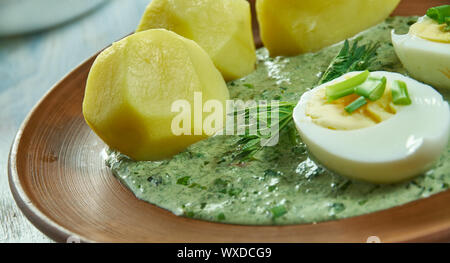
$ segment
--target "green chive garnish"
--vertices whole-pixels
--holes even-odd
[[[374,77],[369,77],[365,82],[355,88],[355,93],[368,99],[372,101],[375,101],[379,99],[383,96],[386,86],[386,81],[387,83],[386,77],[380,77],[382,78]]]
[[[365,71],[344,81],[331,85],[326,88],[326,95],[329,102],[333,101],[346,96],[353,94],[355,91],[355,87],[365,82],[369,75],[370,74],[368,70]]]
[[[362,96],[361,96],[346,107],[345,106],[345,111],[346,111],[350,114],[352,113],[366,104],[367,104],[367,100]]]
[[[397,105],[409,105],[412,103],[408,93],[407,86],[405,82],[398,80],[394,80],[396,81],[393,81],[391,89],[392,93],[392,99],[394,104]]]
[[[426,15],[440,24],[442,24],[446,22],[446,18],[450,17],[450,5],[442,5],[444,6],[433,7],[429,9],[428,10]]]

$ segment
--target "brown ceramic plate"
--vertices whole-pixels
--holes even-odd
[[[316,224],[284,226],[245,226],[214,223],[179,217],[158,207],[139,200],[115,179],[104,163],[101,153],[105,146],[84,122],[81,107],[87,75],[95,57],[92,57],[77,68],[51,89],[32,111],[23,124],[18,133],[11,150],[9,162],[9,175],[11,190],[18,205],[33,224],[44,233],[55,240],[63,242],[70,236],[78,237],[84,242],[365,242],[369,236],[378,236],[382,242],[435,241],[450,241],[450,191],[394,208],[353,218]],[[397,10],[395,14],[407,15],[424,14],[427,7],[449,2],[445,0],[438,1],[404,0]]]

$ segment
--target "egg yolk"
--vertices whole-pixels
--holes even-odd
[[[410,28],[410,33],[421,38],[436,42],[450,43],[450,32],[443,30],[448,24],[439,24],[432,19],[428,17],[424,17],[422,20],[414,24]]]
[[[326,96],[326,89],[324,88],[315,92],[307,104],[305,112],[312,120],[316,124],[325,128],[336,130],[355,130],[370,127],[389,119],[395,115],[397,111],[396,107],[392,102],[391,92],[390,93],[389,83],[382,97],[376,101],[368,101],[368,103],[362,107],[350,114],[343,109],[360,96],[355,94],[341,98],[332,102],[328,102]]]

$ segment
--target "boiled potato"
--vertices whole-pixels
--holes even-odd
[[[257,13],[260,26],[262,41],[272,56],[284,55],[289,56],[309,52],[315,52],[325,47],[353,36],[361,31],[377,24],[387,18],[399,3],[399,0],[288,0],[257,0],[256,5]]]
[[[160,28],[164,28],[175,32],[180,35],[195,41],[209,54],[215,65],[219,70],[227,81],[239,78],[249,74],[255,69],[256,58],[251,25],[251,14],[249,2],[242,0],[153,0],[148,6],[137,29],[138,32],[149,29]]]
[[[202,104],[209,100],[216,100],[225,105],[225,101],[230,97],[224,80],[205,51],[194,42],[164,29],[155,29],[134,34],[114,44],[99,55],[93,65],[88,77],[83,105],[83,113],[87,122],[97,135],[112,148],[118,150],[136,160],[159,160],[171,157],[188,146],[208,136],[202,130],[194,136],[194,115],[191,119],[191,135],[176,136],[172,130],[172,121],[179,113],[171,111],[172,103],[178,100],[184,100],[193,105],[194,92],[202,92]],[[218,123],[216,127],[220,129],[222,124]]]

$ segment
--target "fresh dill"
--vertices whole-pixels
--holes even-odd
[[[252,116],[251,109],[246,109],[241,112],[236,113],[238,114],[242,114],[247,125],[245,131],[245,135],[242,135],[240,140],[237,142],[238,146],[238,152],[234,159],[236,160],[245,161],[254,160],[256,154],[265,147],[271,144],[273,138],[278,137],[281,133],[283,131],[290,128],[293,119],[293,111],[296,104],[289,102],[280,102],[275,105],[271,104],[256,106],[257,116]],[[250,134],[251,126],[255,126],[256,134]],[[275,134],[271,133],[274,127],[276,128]],[[249,121],[252,117],[254,121]],[[264,123],[264,127],[260,125]],[[274,126],[278,124],[278,127]]]
[[[333,59],[325,73],[322,76],[318,83],[318,85],[328,82],[337,78],[349,72],[358,71],[363,71],[368,69],[374,61],[376,57],[376,52],[379,47],[379,43],[362,45],[358,45],[358,41],[355,41],[351,47],[348,40],[346,40],[343,47],[340,51],[338,55]]]
[[[237,153],[233,159],[242,162],[256,160],[255,155],[268,145],[271,139],[279,136],[286,131],[295,129],[293,122],[293,111],[297,103],[289,102],[279,102],[278,105],[267,104],[267,105],[256,106],[256,116],[250,116],[251,112],[248,108],[235,114],[243,114],[247,124],[252,117],[256,122],[245,127],[246,129],[245,133],[237,143]],[[376,52],[379,47],[379,43],[360,45],[356,39],[352,45],[346,40],[342,48],[336,57],[331,62],[329,66],[320,79],[317,84],[318,85],[328,82],[341,76],[349,72],[367,70],[375,60]],[[277,114],[280,116],[263,128],[264,129],[271,129],[277,124],[278,128],[274,133],[267,135],[260,129],[262,120],[261,115],[270,120],[271,114]],[[257,125],[257,133],[253,134],[249,132],[251,125]]]

